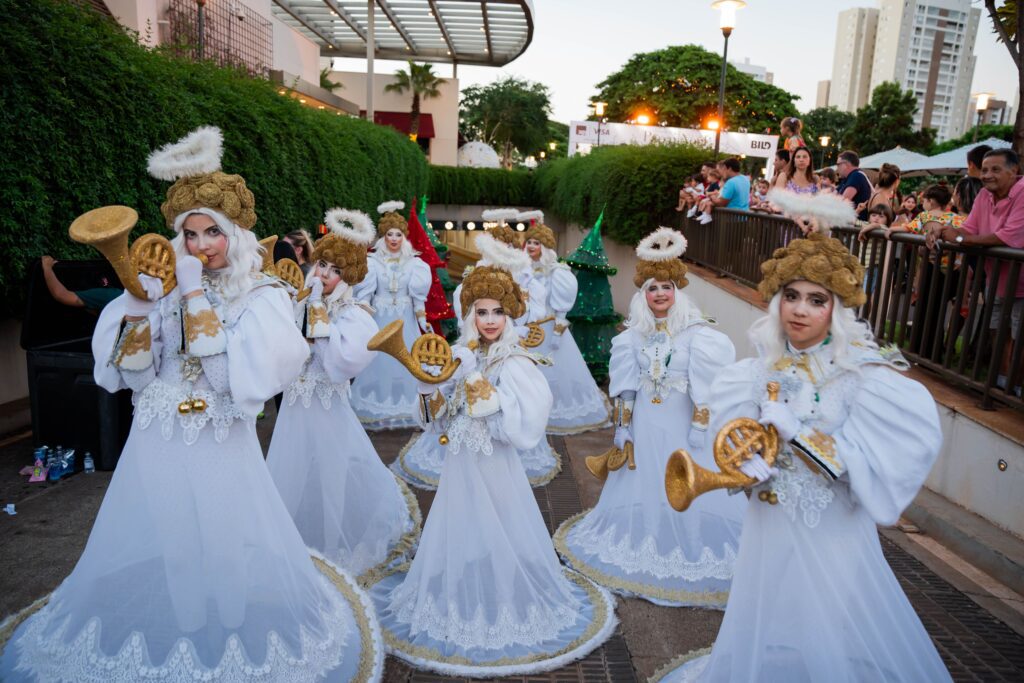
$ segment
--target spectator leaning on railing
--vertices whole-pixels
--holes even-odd
[[[871,197],[873,189],[871,183],[865,174],[859,168],[860,159],[856,153],[851,151],[845,151],[839,154],[837,165],[837,170],[842,181],[837,190],[840,195],[857,207],[858,213],[857,218],[864,221],[868,220],[868,209],[867,202]]]
[[[984,188],[979,194],[969,215],[960,228],[939,224],[933,226],[928,235],[928,244],[932,246],[937,238],[967,246],[1007,246],[1020,249],[1024,247],[1024,184],[1020,177],[1020,162],[1016,153],[1009,149],[995,149],[986,153],[982,161],[981,178]],[[1008,283],[1010,266],[1005,264],[1000,270],[998,287],[989,327],[996,328],[1002,315],[1002,306],[1011,305],[1011,338],[1016,341],[1024,308],[1024,269],[1021,270],[1016,283]],[[1008,372],[1012,344],[1006,344],[1003,353],[1002,372]],[[992,275],[993,260],[986,259],[985,270],[988,277]]]
[[[749,210],[750,182],[748,177],[740,173],[740,165],[738,160],[734,158],[728,158],[718,162],[718,169],[724,179],[724,183],[718,197],[712,200],[715,207],[723,207],[741,210]]]

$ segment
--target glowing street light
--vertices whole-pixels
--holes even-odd
[[[645,114],[639,114],[636,118],[636,123],[639,125],[649,125],[651,120],[649,115]]]
[[[716,0],[710,4],[712,8],[720,11],[720,25],[724,38],[724,43],[719,94],[718,115],[719,123],[724,120],[724,95],[726,80],[726,73],[728,42],[730,35],[736,25],[736,12],[746,6],[746,2],[742,0]],[[715,141],[715,156],[717,160],[720,147],[721,124],[716,130]]]
[[[593,103],[594,112],[597,119],[597,146],[600,146],[601,138],[601,132],[603,120],[607,103],[599,101]]]
[[[819,142],[822,149],[821,161],[821,165],[823,168],[825,164],[826,154],[826,150],[830,142],[830,138],[827,134],[819,137]]]
[[[989,101],[993,94],[986,92],[974,94],[975,101],[975,107],[977,114],[977,123],[973,131],[972,142],[976,142],[978,137],[978,130],[983,121],[984,112],[988,109]]]
[[[720,123],[718,119],[712,118],[706,122],[705,127],[709,130],[718,131],[720,128]]]

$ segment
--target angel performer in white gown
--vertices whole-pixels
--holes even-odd
[[[597,506],[564,522],[555,534],[555,546],[568,564],[602,585],[624,595],[639,597],[661,605],[725,608],[739,544],[740,528],[746,498],[721,492],[701,498],[683,515],[674,511],[662,493],[668,457],[678,448],[688,448],[702,465],[710,467],[714,459],[706,441],[712,383],[719,372],[736,359],[730,338],[715,330],[682,290],[688,283],[682,258],[687,240],[674,229],[660,228],[643,239],[637,247],[638,262],[633,280],[638,289],[632,299],[625,331],[613,338],[610,365],[610,393],[615,399],[615,448],[622,449],[632,441],[635,466],[601,471],[606,478]]]
[[[390,652],[417,667],[448,675],[482,677],[521,675],[552,670],[584,656],[610,636],[616,622],[611,595],[584,577],[561,567],[517,452],[542,441],[552,397],[531,353],[522,348],[511,321],[525,310],[522,292],[490,240],[478,244],[494,265],[477,267],[464,281],[459,303],[464,324],[462,335],[451,353],[461,363],[452,378],[442,385],[421,385],[424,421],[443,427],[449,442],[438,487],[414,561],[370,587]]]
[[[403,448],[391,466],[396,473],[412,486],[426,490],[432,490],[437,488],[447,448],[438,442],[437,435],[427,432],[414,434]],[[481,250],[481,258],[476,265],[466,270],[465,278],[477,267],[492,265],[487,254],[496,250],[502,254],[502,259],[514,272],[515,278],[525,293],[530,285],[523,281],[529,277],[529,259],[520,248],[517,234],[512,228],[503,224],[477,236],[476,244]],[[561,470],[561,457],[551,446],[545,437],[529,448],[517,450],[531,486],[538,487],[548,484]],[[485,220],[492,220],[501,222],[518,214],[516,209],[496,209],[484,213]],[[531,314],[527,301],[527,309],[513,325],[519,334],[525,334],[525,324]],[[453,301],[458,302],[461,292],[461,284],[455,290]],[[541,368],[551,360],[543,357]],[[536,300],[543,302],[543,296],[538,293]]]
[[[734,363],[717,377],[711,403],[713,429],[737,417],[753,418],[776,429],[782,446],[774,468],[758,456],[740,466],[743,473],[757,481],[748,505],[730,598],[719,634],[711,649],[683,656],[681,665],[659,679],[665,681],[922,682],[951,680],[933,644],[883,556],[876,525],[892,525],[918,492],[940,449],[942,439],[935,403],[926,388],[900,374],[909,366],[895,348],[878,348],[867,326],[856,319],[854,309],[865,301],[862,266],[839,241],[819,234],[793,241],[762,265],[763,278],[758,290],[769,302],[768,315],[750,328],[759,356]],[[781,384],[778,401],[768,401],[767,382]]]
[[[558,261],[555,233],[543,223],[544,217],[542,211],[531,211],[518,214],[517,221],[530,224],[524,234],[524,248],[531,259],[529,274],[530,299],[529,306],[537,310],[533,325],[544,331],[544,339],[535,351],[550,358],[552,364],[541,367],[552,391],[554,401],[547,428],[548,434],[576,434],[609,426],[610,405],[607,398],[595,382],[571,333],[566,315],[575,305],[578,287],[576,278],[570,267]]]
[[[366,349],[368,340],[379,330],[369,311],[353,297],[353,287],[367,275],[367,247],[374,239],[373,221],[363,212],[332,208],[324,218],[330,232],[315,243],[312,260],[314,267],[305,281],[310,294],[295,305],[295,321],[311,344],[311,355],[298,378],[287,389],[268,454],[267,465],[284,502],[308,546],[363,579],[410,556],[419,535],[420,515],[418,505],[408,488],[383,464],[348,402],[348,382],[370,363],[375,353]]]
[[[174,236],[177,287],[164,296],[162,281],[139,275],[147,300],[126,293],[103,309],[94,333],[95,382],[108,390],[133,389],[135,410],[132,428],[84,551],[73,571],[52,594],[36,603],[8,641],[0,659],[0,680],[74,683],[120,681],[372,681],[380,678],[383,649],[372,605],[346,572],[319,557],[311,558],[268,473],[256,435],[255,420],[265,401],[293,381],[306,359],[309,349],[293,322],[287,292],[260,271],[263,257],[251,229],[256,220],[253,197],[241,176],[220,172],[222,138],[218,128],[200,128],[178,143],[156,151],[148,160],[151,174],[174,182],[161,209]]]
[[[425,302],[431,283],[430,267],[420,258],[408,239],[408,223],[399,212],[406,206],[400,201],[391,201],[379,205],[378,239],[368,259],[368,274],[355,289],[356,298],[372,306],[376,323],[381,329],[394,320],[403,319],[405,341],[408,346],[427,329]],[[373,361],[352,383],[352,406],[367,430],[393,429],[415,427],[419,401],[415,381],[396,360],[385,354],[377,354]]]

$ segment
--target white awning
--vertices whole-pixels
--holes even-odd
[[[986,145],[994,149],[1012,147],[1011,143],[1000,139],[991,138],[968,144],[961,147],[926,158],[905,168],[901,165],[901,169],[906,176],[908,170],[915,175],[957,175],[965,173],[967,168],[966,157],[968,151],[980,145]]]
[[[926,155],[914,152],[898,146],[894,148],[867,156],[860,159],[860,168],[868,170],[876,170],[880,169],[882,165],[887,163],[896,165],[904,176],[907,169],[915,164],[920,163],[928,159]]]
[[[373,2],[375,58],[478,65],[499,67],[511,62],[523,53],[532,41],[534,26],[533,0],[272,0],[274,16],[321,46],[321,56],[366,58],[370,3]]]

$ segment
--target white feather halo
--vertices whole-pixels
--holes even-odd
[[[782,209],[787,216],[794,219],[805,218],[813,218],[817,220],[819,228],[826,230],[834,226],[852,225],[856,219],[856,213],[852,205],[840,195],[820,193],[816,195],[804,195],[781,189],[772,189],[767,196],[768,201]]]
[[[376,233],[372,220],[366,213],[356,210],[351,210],[339,208],[334,208],[327,211],[324,218],[325,225],[334,233],[353,243],[365,246],[369,246],[374,240]]]
[[[387,213],[400,211],[405,208],[405,202],[400,200],[393,200],[381,203],[377,208],[378,214],[383,215]]]
[[[483,220],[490,222],[497,222],[503,224],[509,220],[514,219],[518,216],[520,210],[513,208],[498,208],[496,209],[490,209],[483,211],[481,215]]]
[[[475,242],[476,247],[481,254],[481,258],[476,265],[490,265],[506,271],[513,275],[528,267],[532,260],[526,252],[498,240],[489,234],[485,233],[477,235]]]
[[[165,145],[150,154],[147,161],[147,170],[153,176],[161,180],[175,181],[180,178],[214,172],[220,170],[223,150],[223,137],[220,129],[211,125],[198,128],[176,142]]]
[[[519,222],[528,222],[533,220],[542,225],[544,221],[544,212],[538,209],[519,213],[516,218]]]
[[[685,253],[687,246],[687,241],[683,235],[676,230],[662,226],[641,240],[636,249],[637,256],[641,261],[655,262],[666,261],[679,258]]]

